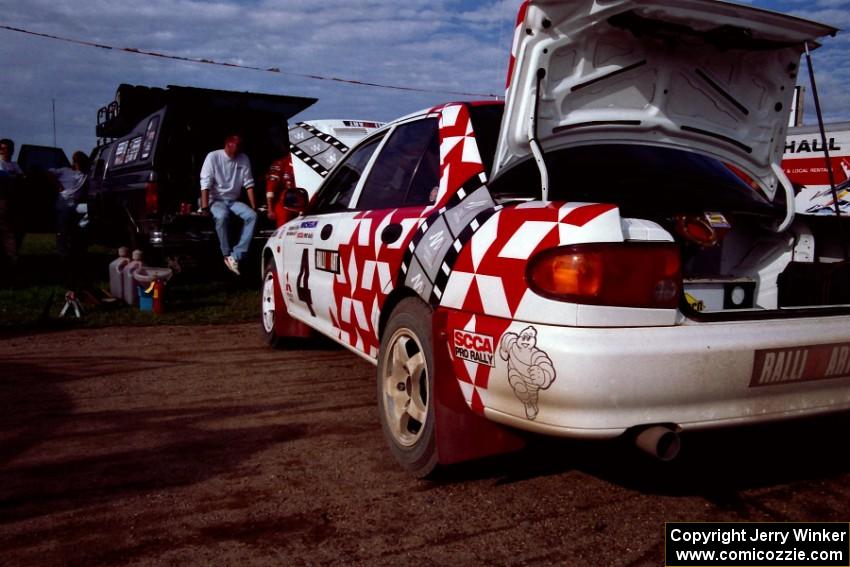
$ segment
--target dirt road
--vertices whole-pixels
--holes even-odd
[[[262,345],[255,325],[77,330],[0,340],[0,562],[4,565],[448,565],[662,565],[664,521],[846,521],[850,518],[850,455],[846,448],[849,416],[761,428],[685,436],[682,456],[676,463],[662,467],[619,443],[585,443],[539,440],[520,453],[459,467],[439,483],[413,480],[396,464],[384,444],[375,407],[373,367],[344,350],[323,344],[291,351],[270,351]]]

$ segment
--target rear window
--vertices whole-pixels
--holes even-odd
[[[607,144],[570,148],[545,154],[550,181],[549,200],[603,202],[617,204],[625,216],[639,216],[648,214],[698,212],[709,210],[774,214],[777,210],[761,193],[753,189],[718,160],[682,150],[644,146]],[[491,192],[501,200],[516,198],[540,198],[540,179],[539,172],[533,160],[527,160],[505,173],[491,185]]]

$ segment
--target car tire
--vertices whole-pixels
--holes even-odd
[[[277,308],[283,308],[283,306],[277,306],[275,296],[275,282],[274,273],[275,267],[273,258],[266,261],[263,274],[263,278],[261,300],[261,330],[266,344],[273,348],[280,348],[284,338],[276,334],[275,329],[275,313]]]
[[[382,430],[394,456],[410,473],[419,478],[432,476],[437,472],[438,456],[436,447],[434,397],[434,370],[431,320],[433,311],[418,298],[408,298],[401,301],[392,312],[383,334],[378,357],[377,376],[377,389],[378,407]]]

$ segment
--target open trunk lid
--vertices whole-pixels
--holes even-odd
[[[572,146],[596,144],[637,144],[682,149],[708,155],[737,168],[754,180],[768,199],[773,200],[778,191],[790,192],[790,186],[780,167],[790,107],[802,52],[807,41],[813,48],[816,38],[838,31],[829,26],[755,8],[711,0],[686,0],[674,2],[659,0],[537,0],[525,2],[520,10],[509,71],[506,104],[491,179],[531,157],[530,138],[536,137],[544,153]]]

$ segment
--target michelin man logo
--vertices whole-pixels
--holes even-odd
[[[536,347],[537,330],[533,326],[528,326],[519,333],[505,333],[501,338],[499,350],[500,357],[508,362],[508,380],[517,398],[524,404],[527,417],[531,420],[535,419],[539,411],[538,404],[539,390],[548,388],[556,378],[553,363],[548,354]]]

